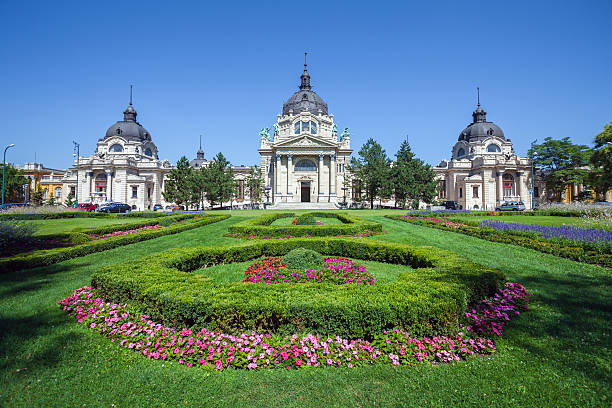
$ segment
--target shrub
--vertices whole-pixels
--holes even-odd
[[[37,228],[32,224],[19,221],[0,221],[0,255],[6,254],[15,248],[28,246],[37,240],[33,235]]]
[[[393,327],[403,328],[413,334],[432,335],[457,332],[460,318],[471,305],[493,294],[503,280],[503,273],[470,262],[451,252],[429,247],[421,247],[359,239],[311,238],[287,240],[252,241],[232,246],[184,248],[171,250],[135,261],[101,269],[92,274],[92,285],[100,295],[108,301],[133,304],[148,315],[163,322],[223,330],[230,332],[254,330],[283,333],[310,332],[351,337],[371,338],[374,334]],[[218,283],[206,277],[188,273],[207,265],[245,261],[265,256],[281,256],[297,248],[309,249],[327,255],[408,265],[417,269],[401,274],[395,282],[375,285],[293,284],[262,285],[238,283]]]
[[[297,271],[302,270],[311,269],[313,270],[325,267],[323,256],[317,252],[309,249],[301,248],[293,249],[281,258],[288,269]]]

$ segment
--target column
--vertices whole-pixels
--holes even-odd
[[[319,153],[318,179],[318,194],[319,198],[322,198],[323,192],[323,183],[322,179],[323,165],[323,161],[324,155]]]
[[[92,172],[86,171],[85,173],[86,181],[84,184],[81,179],[77,184],[76,189],[79,193],[79,202],[92,202],[91,193],[91,184]],[[82,188],[80,187],[85,186]]]
[[[331,154],[333,155],[330,155],[330,193],[329,191],[330,198],[329,202],[335,202],[336,200],[336,160],[335,162],[336,157],[335,154]]]
[[[497,180],[497,200],[501,203],[503,200],[503,179],[502,181],[503,172],[496,172]]]
[[[112,200],[112,196],[111,189],[112,188],[111,181],[112,173],[110,172],[106,172],[106,178],[107,176],[106,183],[106,199],[107,201],[111,201]]]
[[[523,187],[522,189],[523,183],[523,172],[517,172],[517,178],[516,195],[523,201],[524,201],[522,195]]]
[[[292,197],[293,193],[293,185],[292,181],[293,175],[293,171],[292,154],[288,154],[287,157],[287,195]],[[286,201],[290,201],[289,199]]]
[[[281,177],[280,173],[281,165],[281,156],[280,154],[276,154],[276,160],[274,172],[275,172],[275,196],[281,196]]]

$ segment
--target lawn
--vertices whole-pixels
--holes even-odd
[[[66,261],[55,265],[3,275],[0,292],[0,406],[92,407],[105,406],[250,406],[254,407],[331,406],[512,406],[519,407],[568,406],[609,406],[612,357],[609,324],[611,319],[612,281],[609,269],[583,264],[518,247],[488,242],[467,236],[386,219],[381,215],[391,213],[402,214],[406,211],[354,211],[358,215],[382,223],[389,234],[368,238],[441,247],[459,253],[473,261],[504,270],[509,280],[524,284],[534,294],[530,311],[511,322],[499,341],[497,354],[451,364],[396,368],[379,366],[359,369],[319,369],[251,371],[230,370],[218,373],[145,359],[136,353],[121,349],[68,317],[54,304],[78,287],[88,284],[91,272],[102,266],[131,260],[170,248],[239,243],[237,239],[222,237],[228,226],[262,211],[231,212],[238,217],[200,228]],[[236,269],[231,279],[239,278]]]
[[[495,220],[507,223],[517,223],[533,225],[534,224],[549,226],[573,226],[586,228],[586,227],[612,230],[612,223],[590,218],[572,217],[548,216],[529,216],[525,215],[503,216],[467,216],[458,214],[458,215],[450,217],[454,219],[460,219],[468,221],[476,221],[480,222],[484,220]]]
[[[39,220],[25,221],[31,223],[37,227],[36,235],[41,235],[54,234],[77,231],[84,229],[118,224],[133,223],[139,220],[136,218],[122,218],[110,216],[111,217],[97,218],[83,218],[61,219]]]
[[[338,225],[343,224],[341,221],[336,218],[321,218],[315,217],[315,221],[319,221],[324,225]],[[294,217],[284,217],[286,218],[281,218],[274,221],[271,225],[292,225],[292,221],[296,218]]]

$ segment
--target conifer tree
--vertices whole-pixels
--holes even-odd
[[[265,185],[261,170],[259,167],[255,166],[251,168],[250,173],[246,180],[246,185],[249,191],[250,195],[251,201],[256,203],[259,202],[264,191]]]
[[[193,202],[193,170],[190,166],[189,162],[185,156],[182,156],[178,161],[176,167],[171,170],[165,183],[165,189],[162,193],[165,201],[169,202],[173,202],[180,205],[183,204],[187,207]]]
[[[385,151],[374,139],[370,138],[361,148],[358,153],[359,158],[352,157],[349,169],[353,175],[353,182],[362,187],[365,191],[371,208],[373,209],[374,198],[387,196],[390,188],[389,180],[390,170],[389,166],[390,162]]]
[[[417,209],[420,201],[431,202],[437,194],[438,186],[435,173],[431,167],[416,157],[412,151],[408,142],[404,141],[401,145],[399,150],[396,154],[396,159],[391,168],[391,182],[393,194],[395,198],[396,205],[399,204],[404,208],[410,200],[412,203],[412,207]]]

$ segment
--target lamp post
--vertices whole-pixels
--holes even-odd
[[[80,152],[80,145],[77,143],[73,141],[73,157],[76,157],[77,161],[77,172],[76,179],[75,196],[75,200],[77,205],[79,203],[78,194],[78,190],[79,186],[78,182],[79,176],[79,172]]]
[[[343,207],[346,207],[347,205],[346,196],[346,192],[348,189],[348,187],[344,186],[343,188],[342,186],[343,193],[344,191],[343,200],[343,204],[342,202]]]
[[[14,147],[14,144],[9,144],[4,150],[3,160],[2,177],[2,207],[4,204],[4,199],[5,193],[4,195],[5,189],[5,178],[6,158],[6,152],[9,148]]]
[[[534,161],[534,156],[535,152],[534,152],[533,148],[537,141],[537,139],[531,143],[531,151],[532,153],[530,159],[531,157],[532,182],[531,187],[532,207],[532,212],[535,208],[535,197],[534,192],[535,186],[535,182]]]
[[[271,189],[272,188],[268,187],[265,189],[266,203],[264,203],[264,208],[265,210],[267,206],[270,205],[269,198],[269,194]]]

